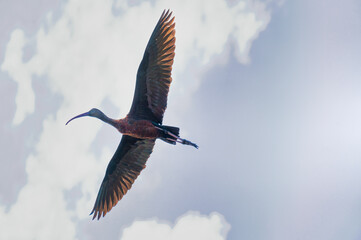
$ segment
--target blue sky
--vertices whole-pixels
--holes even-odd
[[[30,3],[18,1],[0,3],[1,32],[0,43],[0,93],[4,98],[1,102],[0,138],[3,166],[0,170],[0,224],[5,227],[0,236],[7,239],[93,239],[106,238],[115,239],[199,239],[359,239],[361,235],[361,150],[361,93],[361,46],[361,4],[357,1],[229,1],[215,0],[211,2],[169,1],[42,1]],[[132,100],[136,70],[151,32],[164,8],[171,8],[176,18],[176,56],[168,106],[164,122],[181,128],[181,135],[199,144],[199,151],[185,146],[172,146],[159,141],[144,170],[130,191],[104,219],[94,221],[88,216],[93,204],[108,162],[119,143],[120,135],[112,128],[92,119],[84,119],[65,127],[65,122],[76,114],[97,106],[113,118],[125,116]]]

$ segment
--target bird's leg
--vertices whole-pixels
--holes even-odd
[[[199,148],[198,145],[188,140],[181,138],[174,134],[169,131],[166,130],[160,127],[156,126],[154,126],[158,129],[162,131],[166,134],[170,135],[171,136],[175,138],[173,139],[166,138],[172,141],[180,143],[186,145],[190,145],[198,149]]]
[[[178,140],[170,138],[166,138],[166,140],[174,142],[178,142],[176,141]]]
[[[165,129],[166,133],[167,134],[168,134],[173,137],[176,138],[176,142],[186,145],[190,145],[198,149],[198,146],[194,143],[191,142],[191,141],[181,138],[170,132],[166,130]]]

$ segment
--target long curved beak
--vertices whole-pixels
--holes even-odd
[[[71,121],[77,118],[88,116],[89,116],[89,112],[85,112],[87,113],[83,113],[76,116],[72,118],[68,121],[67,122],[65,125],[66,125]]]

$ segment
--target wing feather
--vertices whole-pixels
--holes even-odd
[[[128,116],[137,119],[147,119],[161,124],[162,122],[164,113],[167,106],[167,98],[170,85],[172,81],[171,72],[175,54],[175,28],[174,17],[171,18],[172,13],[168,10],[163,12],[152,34],[148,43],[142,60],[138,70],[137,77],[136,87],[132,106]]]
[[[118,147],[107,168],[105,176],[102,183],[93,209],[91,213],[92,215],[94,212],[93,219],[106,215],[128,191],[140,173],[145,167],[146,162],[152,152],[156,140],[139,139],[124,135]]]

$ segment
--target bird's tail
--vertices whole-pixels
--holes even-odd
[[[185,145],[189,145],[194,147],[198,149],[198,145],[188,140],[180,138],[179,135],[179,129],[178,127],[166,126],[161,126],[157,127],[161,130],[162,130],[162,137],[161,135],[160,139],[168,143],[175,145],[177,142]]]
[[[161,128],[167,131],[163,131],[162,133],[163,135],[159,138],[162,140],[168,143],[175,145],[176,143],[174,136],[173,136],[170,134],[176,135],[178,137],[179,137],[179,133],[180,129],[178,127],[168,126],[162,125]],[[168,132],[172,133],[171,134],[167,133]]]

